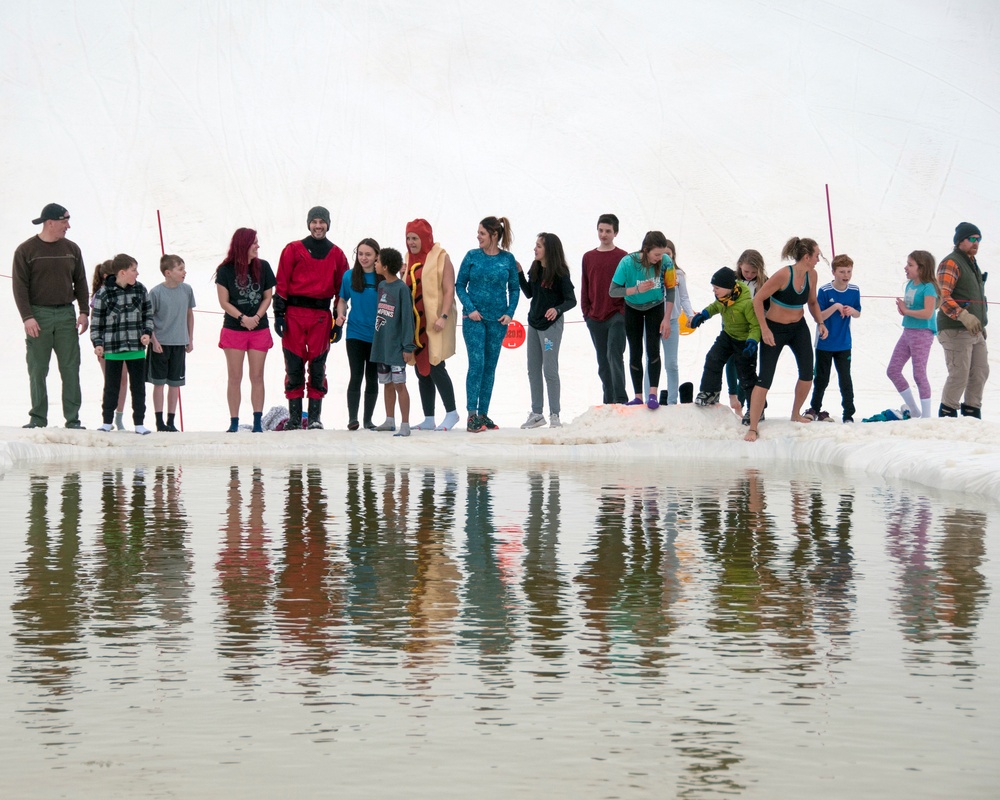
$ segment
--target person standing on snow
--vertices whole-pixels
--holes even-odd
[[[987,310],[985,292],[986,274],[980,270],[976,257],[982,236],[979,228],[971,223],[962,221],[956,228],[953,240],[955,248],[938,266],[937,277],[941,292],[941,302],[937,317],[938,339],[944,351],[948,377],[943,386],[939,417],[956,417],[960,411],[962,415],[980,418],[984,388],[989,374],[988,352],[986,342]]]
[[[68,211],[59,204],[49,203],[33,224],[42,226],[42,231],[16,248],[13,259],[12,282],[14,298],[24,326],[31,401],[30,418],[24,428],[42,428],[48,425],[48,399],[46,381],[52,352],[55,352],[62,383],[62,403],[66,428],[81,429],[79,415],[82,398],[79,373],[81,359],[79,337],[87,331],[89,323],[89,293],[85,269],[80,248],[65,237],[70,225]],[[73,314],[74,299],[79,307],[78,317]]]
[[[343,278],[349,267],[344,251],[327,239],[330,223],[330,213],[325,207],[316,206],[307,213],[307,224],[310,235],[303,240],[290,242],[282,251],[279,261],[274,309],[276,334],[281,337],[286,370],[285,395],[289,402],[289,419],[285,430],[302,428],[302,399],[308,395],[308,428],[321,429],[322,400],[327,394],[326,362],[331,342],[339,338],[340,328],[333,325],[332,304],[336,301]],[[306,382],[306,366],[308,362],[308,386]]]

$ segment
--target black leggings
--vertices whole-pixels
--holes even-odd
[[[361,398],[361,385],[363,378],[365,383],[364,422],[370,423],[377,402],[379,391],[376,368],[376,364],[370,361],[372,343],[358,339],[348,338],[345,341],[350,371],[350,376],[347,392],[347,402],[350,421],[358,421],[358,410]]]
[[[785,346],[789,346],[796,360],[799,380],[811,382],[813,377],[813,351],[810,331],[803,317],[795,323],[768,322],[775,343],[772,347],[761,341],[760,350],[760,369],[756,385],[765,389],[770,389],[780,353]]]
[[[418,381],[418,386],[422,408],[425,417],[433,417],[435,413],[435,392],[440,394],[446,412],[452,412],[456,410],[456,404],[453,385],[450,377],[446,369],[445,362],[441,361],[436,365],[431,366],[428,376],[421,375],[415,367]]]
[[[105,360],[105,381],[102,399],[102,420],[104,424],[112,424],[117,406],[123,368],[127,370],[129,378],[129,389],[132,400],[133,422],[136,426],[143,424],[146,409],[145,400],[146,358],[123,360]]]
[[[658,387],[661,373],[661,346],[660,329],[664,316],[664,305],[660,303],[651,308],[641,312],[625,304],[625,330],[629,348],[629,364],[631,378],[635,395],[640,396],[643,390],[643,341],[645,337],[645,352],[648,368],[649,387]]]

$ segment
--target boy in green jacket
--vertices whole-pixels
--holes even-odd
[[[711,281],[716,300],[692,318],[689,325],[695,329],[716,313],[722,315],[723,329],[707,354],[699,391],[694,403],[701,406],[709,406],[717,403],[721,392],[723,371],[730,356],[734,356],[741,383],[748,398],[757,382],[756,362],[758,345],[761,337],[760,325],[754,310],[751,292],[745,283],[737,280],[736,273],[730,267],[723,267],[714,274]],[[743,425],[749,425],[748,411],[743,418]]]

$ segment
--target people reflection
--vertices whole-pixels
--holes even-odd
[[[281,637],[292,646],[292,652],[284,657],[285,662],[297,664],[315,674],[326,674],[333,670],[338,649],[331,629],[341,624],[343,599],[339,584],[333,577],[334,563],[331,559],[331,546],[327,526],[327,498],[320,469],[316,467],[294,467],[289,469],[284,497],[284,563],[276,577],[275,615]]]
[[[600,489],[594,534],[578,578],[585,607],[584,618],[594,633],[592,646],[586,651],[592,658],[590,665],[597,669],[607,669],[627,658],[635,665],[654,673],[658,672],[667,656],[665,645],[677,623],[669,606],[664,604],[673,596],[665,588],[664,533],[660,521],[659,488],[642,486],[605,486]],[[631,656],[622,655],[620,645],[625,642],[637,646],[628,650]]]
[[[547,491],[544,474],[538,471],[529,472],[528,512],[524,527],[524,565],[523,588],[528,605],[526,610],[529,629],[532,637],[532,649],[535,654],[548,659],[562,658],[565,653],[564,638],[568,632],[568,596],[566,581],[559,567],[557,551],[561,506],[559,472],[553,469],[549,475]]]
[[[31,476],[28,489],[26,552],[24,562],[15,568],[15,598],[11,605],[15,659],[11,672],[11,680],[16,683],[29,682],[36,684],[44,696],[45,708],[51,711],[64,711],[68,701],[73,698],[76,678],[87,652],[83,640],[87,609],[86,597],[81,582],[81,482],[79,472],[62,476],[58,508],[50,509],[50,484],[56,485],[59,479],[42,474]],[[69,723],[63,714],[48,714],[48,727],[55,731],[64,730]]]
[[[898,622],[902,635],[915,646],[909,651],[909,661],[924,663],[940,660],[956,670],[956,677],[961,677],[978,664],[972,647],[982,608],[988,598],[988,584],[982,570],[985,557],[984,537],[988,522],[987,515],[979,511],[952,507],[940,518],[941,540],[935,545],[931,532],[933,517],[930,503],[926,498],[900,494],[886,504],[886,524],[888,553],[899,566],[896,600]],[[933,642],[947,642],[950,646],[944,653],[928,645]]]
[[[217,588],[222,609],[219,617],[218,652],[232,662],[223,675],[229,680],[252,687],[258,680],[268,648],[271,624],[269,611],[273,597],[273,571],[270,554],[271,536],[264,519],[265,497],[263,475],[259,466],[246,470],[246,487],[239,467],[231,467],[228,481],[226,515],[222,528],[223,542],[216,564]]]
[[[181,651],[187,648],[190,642],[182,626],[191,620],[188,612],[191,600],[193,563],[188,541],[190,526],[186,510],[182,503],[181,466],[157,466],[152,472],[151,501],[148,511],[147,545],[146,550],[147,577],[150,587],[150,596],[157,608],[159,616],[166,624],[157,628],[157,650],[159,655]]]
[[[127,636],[135,632],[140,621],[147,611],[146,601],[149,591],[145,559],[147,543],[146,489],[145,474],[143,468],[106,470],[102,475],[101,494],[101,531],[94,560],[96,564],[93,619],[99,634],[108,637]],[[140,676],[130,674],[129,679],[138,680]]]
[[[407,609],[409,616],[410,631],[405,648],[410,655],[409,667],[424,667],[443,660],[443,653],[438,652],[455,636],[453,624],[458,612],[461,574],[449,550],[448,535],[456,525],[455,513],[458,482],[454,471],[449,468],[440,472],[426,467],[420,474],[416,505],[415,546],[415,571]]]
[[[480,667],[489,672],[504,672],[509,662],[513,639],[512,610],[516,605],[502,576],[498,558],[497,532],[493,517],[493,496],[491,482],[494,476],[493,469],[469,467],[466,474],[466,505],[464,562],[466,577],[463,614],[462,637],[468,643],[478,646]]]

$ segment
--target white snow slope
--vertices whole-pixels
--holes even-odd
[[[330,359],[331,390],[324,433],[228,437],[214,433],[226,425],[224,361],[216,345],[220,320],[211,276],[237,226],[258,228],[262,256],[275,266],[283,244],[306,235],[305,211],[317,203],[332,210],[332,238],[348,252],[365,235],[402,250],[405,222],[424,216],[458,264],[484,215],[508,215],[514,226],[516,256],[526,263],[538,230],[559,233],[578,279],[581,253],[594,246],[597,214],[613,210],[623,221],[618,244],[635,250],[647,229],[662,229],[676,244],[696,309],[710,302],[709,275],[750,246],[761,251],[773,272],[784,241],[794,235],[814,237],[831,254],[824,186],[829,183],[836,251],[850,253],[864,298],[863,316],[853,323],[858,418],[900,403],[883,371],[900,328],[892,300],[903,286],[902,263],[913,248],[946,255],[956,223],[970,219],[985,232],[979,260],[990,271],[1000,238],[1000,54],[1000,6],[990,2],[575,2],[482,4],[469,2],[152,2],[96,0],[31,4],[0,0],[0,158],[5,198],[0,210],[0,251],[10,253],[37,230],[29,223],[48,201],[66,205],[89,268],[120,251],[136,256],[146,286],[158,283],[159,210],[166,248],[185,257],[199,308],[183,406],[187,434],[144,437],[20,430],[29,407],[21,328],[9,288],[9,268],[0,268],[0,310],[9,342],[2,358],[0,465],[112,458],[230,458],[232,454],[413,459],[667,459],[681,468],[689,456],[828,464],[993,496],[1000,487],[999,370],[986,393],[983,422],[930,420],[894,424],[798,426],[787,422],[794,372],[791,356],[782,358],[760,443],[745,445],[737,421],[723,411],[590,409],[601,394],[590,341],[577,309],[570,313],[562,352],[563,419],[576,421],[557,433],[507,430],[483,438],[458,432],[403,441],[345,432],[346,356],[338,347]],[[523,350],[502,357],[491,416],[515,430],[529,408]],[[715,320],[681,342],[682,379],[698,382],[705,352],[718,330]],[[84,341],[85,425],[99,421],[101,372]],[[268,357],[268,406],[281,403],[282,365],[278,349]],[[946,372],[937,346],[929,364],[936,408]],[[449,365],[463,407],[465,362],[462,344]],[[52,423],[58,422],[58,376],[52,363]],[[825,407],[836,413],[840,398],[833,380]]]

